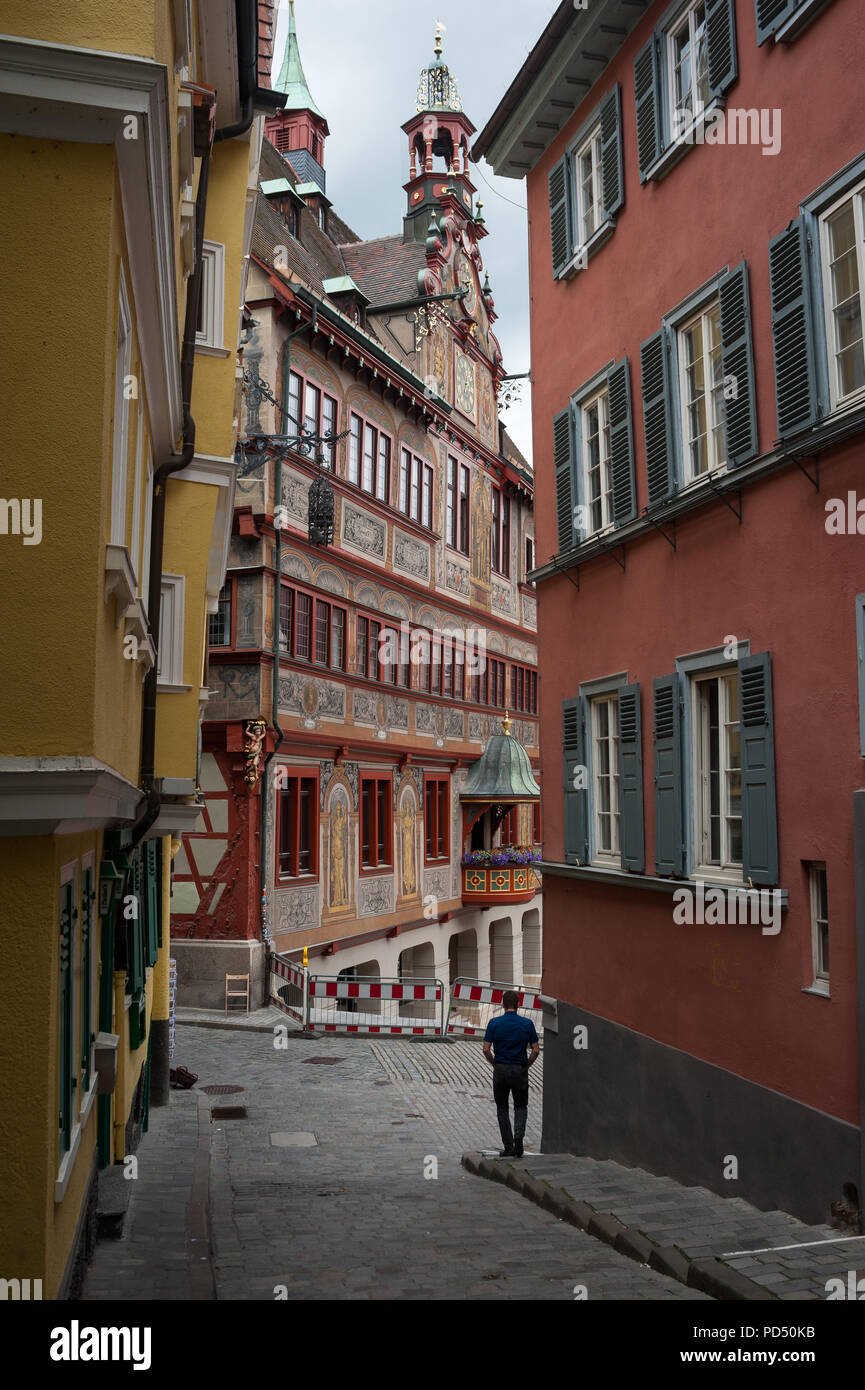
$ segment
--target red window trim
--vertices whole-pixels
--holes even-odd
[[[340,427],[340,401],[322,383],[289,365],[285,374],[285,393],[282,405],[286,415],[281,416],[284,434],[298,434],[305,423],[306,395],[307,384],[313,387],[319,392],[318,418],[316,424],[316,433],[321,433],[324,420],[324,401],[325,397],[334,403],[335,407],[333,433],[338,434]],[[289,415],[290,389],[290,378],[292,374],[301,381],[301,396],[300,419],[296,425]],[[331,472],[336,472],[336,442],[329,446],[324,446],[325,468]],[[309,460],[311,456],[296,449],[301,458]],[[332,450],[329,459],[327,452],[328,447]]]
[[[440,864],[450,860],[450,776],[446,774],[424,774],[424,864]],[[427,787],[433,785],[436,789],[432,802],[434,824],[433,833],[433,844],[437,846],[441,828],[439,816],[440,800],[438,789],[442,784],[445,788],[445,810],[444,819],[443,852],[429,855],[427,850],[429,829],[427,815]]]
[[[290,660],[300,662],[305,666],[316,667],[321,670],[331,670],[346,674],[348,666],[349,630],[348,609],[345,605],[334,601],[328,593],[282,579],[279,586],[279,605],[275,616],[278,627],[281,621],[282,595],[285,589],[296,595],[300,594],[311,599],[309,639],[309,656],[296,655],[297,621],[296,597],[292,613],[291,641],[289,651],[279,647],[280,660]],[[319,604],[326,606],[330,611],[328,626],[328,659],[325,664],[315,658],[317,613]],[[343,662],[341,666],[334,664],[332,658],[333,610],[342,611],[344,618]]]
[[[349,434],[347,442],[345,481],[368,497],[392,509],[394,441],[392,433],[353,407],[349,407]],[[373,461],[373,487],[371,491],[363,485],[366,430],[372,430],[375,436],[375,447]],[[350,476],[352,436],[351,432],[352,422],[356,418],[362,425],[359,447],[359,465],[357,482]],[[380,445],[382,437],[386,438],[390,444],[387,467],[386,496],[380,497],[378,490],[380,459]]]
[[[286,764],[278,764],[278,777],[276,793],[274,884],[278,886],[319,881],[319,766],[294,766]],[[289,790],[289,783],[298,783],[302,780],[310,780],[314,783],[310,806],[311,825],[310,830],[310,872],[302,874],[283,874],[280,867],[280,848],[282,840],[282,819],[284,812],[284,793]],[[295,834],[295,853],[298,853],[299,837]]]
[[[366,875],[394,872],[393,799],[393,775],[389,772],[377,773],[361,772],[359,791],[358,853],[360,874]],[[369,829],[369,849],[372,862],[364,864],[363,853],[364,827],[363,822],[364,784],[375,786],[376,792],[369,802],[372,812],[372,824]],[[385,830],[384,859],[378,860],[378,787],[380,783],[384,785],[387,811],[384,822]]]

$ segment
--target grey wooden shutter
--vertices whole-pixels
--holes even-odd
[[[72,995],[75,908],[72,882],[67,882],[61,887],[59,958],[59,1047],[58,1065],[59,1107],[58,1120],[60,1157],[69,1150],[71,1140],[74,1081]]]
[[[619,767],[621,808],[620,823],[621,857],[622,869],[643,874],[645,870],[645,855],[640,690],[639,683],[620,688],[618,695]]]
[[[743,877],[755,884],[774,885],[778,883],[778,851],[771,662],[769,652],[742,657],[738,662],[742,775],[743,846]]]
[[[637,56],[634,63],[638,157],[641,183],[647,180],[649,170],[663,152],[663,139],[660,100],[659,38],[654,34]]]
[[[573,425],[570,406],[554,418],[553,427],[558,553],[563,554],[573,549],[577,541],[574,523],[573,444]]]
[[[734,82],[738,74],[734,0],[706,0],[706,26],[707,62],[710,96],[714,98],[723,94]]]
[[[803,0],[755,0],[757,35],[758,45],[762,45],[791,17]]]
[[[669,499],[675,491],[675,479],[672,443],[670,376],[666,334],[663,329],[641,345],[641,369],[648,495],[649,507],[656,506]]]
[[[719,293],[722,352],[722,367],[725,379],[725,414],[728,467],[738,466],[754,456],[758,448],[756,410],[755,378],[747,266],[744,262],[721,281]],[[728,386],[736,393],[728,398]]]
[[[636,499],[631,402],[628,358],[612,367],[608,374],[608,395],[610,434],[610,450],[613,514],[616,527],[623,525],[636,518]]]
[[[566,155],[551,171],[549,177],[549,194],[553,272],[555,278],[560,274],[571,258],[573,239],[572,229],[570,156]]]
[[[818,408],[813,315],[809,274],[807,237],[804,218],[800,217],[769,244],[770,279],[775,365],[776,405],[779,437],[783,439],[810,428],[817,420]]]
[[[587,761],[585,744],[586,712],[584,697],[577,696],[562,702],[563,737],[564,825],[565,863],[586,865],[588,858],[588,789],[575,790],[574,785],[575,770],[585,769]]]
[[[683,789],[681,743],[681,716],[678,673],[654,680],[654,773],[655,795],[655,860],[656,874],[664,876],[684,874],[683,805]]]
[[[621,86],[617,83],[614,89],[602,100],[600,109],[602,181],[604,210],[606,218],[612,218],[624,203],[624,188],[621,111]]]

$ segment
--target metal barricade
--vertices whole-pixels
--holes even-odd
[[[502,1011],[504,992],[515,991],[519,1000],[517,1012],[532,1020],[540,1038],[543,1012],[540,994],[534,990],[519,985],[457,977],[452,983],[445,1035],[452,1037],[483,1037],[490,1019]]]
[[[442,982],[433,978],[391,979],[353,979],[315,975],[309,977],[309,1003],[307,1026],[312,1031],[401,1035],[442,1036],[445,992]]]
[[[301,1023],[305,1027],[308,1008],[308,971],[301,965],[284,956],[273,953],[270,957],[269,982],[269,996],[271,1004]]]

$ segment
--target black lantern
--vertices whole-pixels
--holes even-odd
[[[311,545],[326,546],[332,542],[334,535],[334,520],[335,500],[333,488],[321,468],[322,458],[318,457],[319,471],[311,484],[308,497],[308,538]]]

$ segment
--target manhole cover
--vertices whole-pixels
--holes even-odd
[[[325,1065],[334,1065],[342,1062],[345,1059],[341,1057],[323,1057],[320,1056],[303,1059],[302,1064]]]
[[[208,1085],[208,1086],[198,1088],[206,1094],[213,1096],[221,1096],[239,1093],[245,1088],[238,1085]]]
[[[236,1119],[247,1118],[248,1114],[246,1106],[214,1106],[211,1110],[211,1119]]]

